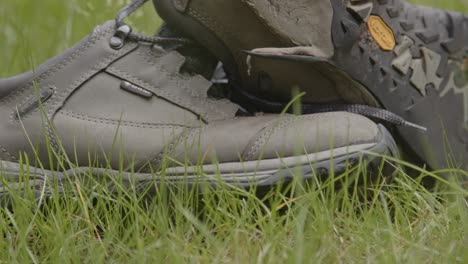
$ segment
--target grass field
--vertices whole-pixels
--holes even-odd
[[[147,198],[144,191],[121,187],[111,195],[104,187],[96,186],[92,189],[78,181],[74,182],[69,194],[59,199],[54,192],[51,199],[41,200],[39,207],[32,197],[32,193],[26,192],[25,197],[13,196],[13,208],[0,210],[0,263],[79,263],[83,262],[130,263],[187,263],[366,263],[468,263],[468,191],[438,177],[436,173],[417,168],[420,177],[411,178],[401,171],[393,183],[362,187],[359,193],[366,193],[366,200],[358,197],[356,188],[334,188],[339,176],[305,186],[300,183],[292,184],[289,192],[274,190],[259,198],[251,191],[222,188],[214,190],[205,187],[203,194],[194,191],[159,188],[151,200]],[[128,1],[118,0],[57,0],[39,1],[23,0],[7,1],[0,1],[0,76],[5,77],[23,72],[62,51],[90,32],[95,25],[113,18],[115,14]],[[148,34],[153,33],[161,21],[155,16],[151,4],[147,6],[130,21]],[[468,12],[468,0],[417,0],[422,4]],[[429,192],[420,183],[423,179],[435,179],[438,185]]]

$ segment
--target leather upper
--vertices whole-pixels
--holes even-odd
[[[366,118],[348,113],[335,113],[311,115],[301,117],[270,115],[250,117],[235,117],[239,107],[228,100],[217,100],[206,96],[212,84],[200,75],[179,72],[186,59],[176,51],[165,50],[158,46],[129,41],[120,49],[112,49],[108,43],[115,31],[114,21],[96,28],[92,34],[72,48],[41,66],[36,74],[29,73],[16,77],[0,80],[0,160],[18,161],[22,152],[31,160],[35,153],[46,168],[50,167],[49,154],[51,150],[61,154],[63,150],[70,160],[80,166],[105,165],[108,159],[111,167],[128,169],[132,166],[144,171],[159,166],[164,157],[170,156],[182,163],[191,163],[230,162],[289,156],[306,152],[310,153],[356,144],[376,142],[380,136],[376,125]],[[135,92],[122,89],[123,81],[151,95],[142,96]],[[38,98],[42,98],[42,104],[38,104]]]

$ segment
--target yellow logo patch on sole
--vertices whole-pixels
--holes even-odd
[[[378,16],[373,15],[368,18],[368,28],[370,33],[376,42],[380,47],[382,49],[386,51],[391,51],[396,47],[396,42],[394,34],[391,28],[387,25],[383,19]]]

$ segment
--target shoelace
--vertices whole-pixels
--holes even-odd
[[[370,118],[372,118],[392,124],[396,126],[401,126],[414,128],[427,133],[427,128],[408,121],[396,114],[385,109],[373,107],[367,105],[353,104],[302,104],[302,112],[306,114],[333,112],[346,112],[356,114]],[[246,98],[251,104],[255,104],[259,108],[273,112],[281,112],[287,105],[283,103],[273,102],[261,99],[258,98],[241,91],[242,97]],[[217,82],[219,83],[222,81],[218,79]]]
[[[352,104],[328,104],[320,105],[308,104],[303,106],[303,111],[307,113],[318,113],[342,111],[357,114],[368,117],[373,118],[387,122],[397,126],[403,126],[415,128],[426,132],[427,128],[421,126],[408,121],[401,117],[387,110],[364,105]],[[133,0],[131,3],[121,10],[120,10],[115,19],[117,30],[115,36],[111,42],[112,45],[118,48],[124,44],[125,39],[129,39],[133,41],[150,43],[154,44],[161,43],[175,43],[180,45],[193,44],[193,41],[186,38],[173,38],[153,36],[146,36],[133,31],[132,31],[131,27],[125,24],[124,20],[136,11],[149,0]],[[268,102],[260,99],[251,97],[243,93],[248,98],[255,102],[255,101],[262,105],[282,110],[281,107],[285,106],[285,104]],[[218,72],[223,69],[219,67],[215,72],[216,78],[213,78],[212,82],[225,84],[230,82],[227,78],[222,78],[223,75]]]
[[[427,132],[427,128],[413,123],[408,121],[401,117],[387,110],[379,108],[371,107],[366,105],[350,104],[332,104],[328,105],[303,105],[303,111],[311,113],[320,113],[327,112],[340,111],[352,113],[368,117],[373,118],[387,122],[397,126],[402,126],[411,127],[422,131]]]
[[[186,38],[169,38],[165,37],[149,36],[143,35],[133,31],[131,27],[124,23],[124,20],[131,15],[147,2],[149,0],[134,0],[121,10],[118,13],[115,19],[117,30],[115,36],[113,40],[111,40],[111,45],[116,48],[120,48],[124,43],[125,39],[129,39],[136,42],[141,42],[150,43],[154,44],[167,42],[170,43],[177,43],[181,45],[190,44],[194,42]]]

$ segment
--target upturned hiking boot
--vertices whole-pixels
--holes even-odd
[[[400,0],[194,0],[153,0],[158,13],[172,26],[184,32],[208,48],[224,63],[229,74],[249,95],[271,101],[289,101],[292,87],[296,86],[307,92],[303,102],[310,104],[309,109],[320,109],[320,104],[338,104],[337,108],[347,108],[346,104],[362,104],[380,107],[427,129],[415,129],[411,126],[398,126],[398,133],[412,152],[434,169],[447,167],[468,170],[468,17],[463,14],[416,6]]]
[[[183,38],[146,37],[133,32],[129,26],[121,22],[140,6],[133,4],[120,12],[118,18],[95,28],[92,34],[67,51],[38,67],[35,72],[30,72],[14,77],[0,80],[0,197],[10,188],[20,188],[18,182],[23,172],[29,172],[38,188],[47,180],[60,180],[86,172],[108,180],[118,177],[138,182],[159,181],[192,184],[202,180],[210,183],[225,182],[247,188],[253,184],[265,186],[293,179],[293,168],[300,169],[299,177],[310,178],[318,172],[340,174],[362,159],[367,161],[368,167],[377,172],[382,158],[370,153],[397,155],[394,141],[385,128],[362,116],[340,112],[299,116],[270,114],[252,115],[227,99],[216,99],[207,95],[213,83],[191,71],[193,59],[188,60],[176,50],[192,44]],[[388,165],[384,174],[391,174],[394,170]]]

